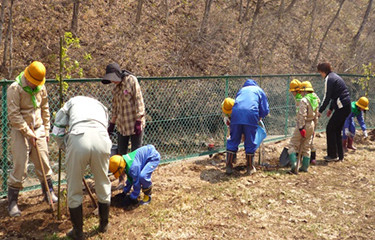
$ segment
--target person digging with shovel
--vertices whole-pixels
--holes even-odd
[[[22,72],[17,76],[15,82],[11,84],[7,90],[7,101],[8,117],[11,128],[11,150],[12,154],[13,168],[10,172],[7,182],[8,186],[8,212],[11,217],[21,216],[21,212],[17,206],[19,191],[23,189],[23,184],[27,170],[28,161],[31,160],[34,164],[36,174],[41,183],[45,201],[54,204],[58,200],[53,191],[52,172],[48,157],[48,147],[50,123],[50,117],[47,91],[45,85],[46,68],[40,61],[34,61]],[[50,199],[47,191],[52,194]],[[46,176],[43,176],[43,169]],[[48,191],[46,186],[48,185]]]
[[[109,219],[109,211],[111,196],[111,183],[107,175],[109,166],[109,160],[112,143],[107,132],[108,118],[108,110],[104,105],[94,98],[83,96],[77,96],[72,98],[57,112],[52,133],[60,147],[65,148],[67,183],[67,197],[70,216],[73,227],[71,231],[67,233],[67,236],[73,239],[84,239],[83,228],[83,210],[82,203],[83,199],[82,184],[82,180],[88,164],[95,180],[95,192],[98,199],[99,213],[99,224],[98,231],[103,233],[107,231]]]
[[[233,174],[233,162],[236,157],[239,145],[241,141],[242,133],[245,137],[244,143],[246,155],[246,174],[250,175],[256,172],[254,164],[254,154],[257,148],[257,143],[255,142],[255,138],[258,127],[258,122],[269,114],[269,106],[266,94],[257,84],[254,80],[248,79],[239,91],[236,96],[235,102],[232,110],[230,128],[230,137],[227,141],[226,164],[226,174]]]
[[[301,83],[300,88],[301,94],[303,97],[301,100],[297,116],[297,123],[296,127],[300,133],[298,136],[298,141],[291,142],[290,147],[288,151],[291,165],[291,173],[297,174],[299,170],[307,173],[310,162],[310,151],[311,143],[313,136],[314,130],[318,120],[318,108],[320,100],[317,95],[313,94],[314,91],[310,82],[309,81],[305,81]],[[302,164],[301,168],[297,170],[297,151],[300,153],[299,157],[302,157]]]
[[[122,204],[127,207],[135,206],[139,204],[143,205],[151,202],[152,187],[151,176],[154,171],[159,164],[160,160],[160,155],[153,145],[146,145],[128,154],[122,155],[115,155],[110,158],[109,169],[114,175],[118,179],[121,175],[126,174],[127,178],[125,187],[123,188],[123,192],[115,196],[123,200]],[[141,189],[144,194],[143,200],[139,201],[138,199]],[[129,194],[128,194],[133,187],[133,191]]]
[[[364,121],[363,115],[363,111],[368,110],[369,101],[367,97],[362,97],[357,101],[355,103],[355,101],[351,103],[351,112],[345,121],[343,129],[343,139],[342,141],[344,152],[348,152],[348,149],[356,150],[356,147],[353,145],[354,141],[355,132],[356,132],[355,126],[354,117],[356,117],[358,122],[359,123],[362,130],[365,138],[369,137],[368,136],[366,125]]]

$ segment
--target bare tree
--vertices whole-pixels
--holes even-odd
[[[136,17],[136,24],[139,24],[141,19],[142,9],[142,5],[143,7],[144,0],[138,0],[137,10]]]
[[[166,24],[168,24],[169,12],[169,0],[164,0],[165,14],[165,18]]]
[[[238,20],[241,24],[242,13],[243,9],[242,2],[243,4],[243,0],[240,0],[239,7],[239,15]]]
[[[240,22],[242,22],[242,20],[246,21],[247,20],[248,12],[249,14],[250,4],[251,0],[247,0],[247,2],[244,15],[242,16],[244,17],[242,17]]]
[[[13,10],[14,0],[11,0],[10,2],[9,15],[8,26],[6,36],[4,43],[3,61],[2,64],[2,70],[5,70],[6,68],[7,57],[8,51],[8,44],[10,52],[12,50],[12,46],[9,46],[13,43],[12,39],[11,34],[12,36],[13,20]],[[11,69],[7,72],[10,73],[12,72],[12,69]],[[10,45],[9,43],[10,41]]]
[[[1,14],[0,19],[0,44],[2,41],[2,36],[3,28],[4,20],[4,16],[5,8],[7,4],[7,0],[2,0]]]
[[[203,18],[201,23],[200,32],[199,30],[200,36],[201,36],[205,34],[207,29],[207,25],[206,27],[208,21],[210,10],[213,0],[206,0],[205,2],[205,6]]]
[[[361,24],[356,34],[353,38],[352,46],[351,51],[354,52],[356,48],[360,37],[364,27],[366,25],[372,6],[372,4],[373,0],[369,0],[367,8]]]
[[[72,0],[74,1],[73,6],[73,13],[71,25],[71,32],[76,35],[78,30],[78,20],[79,8],[80,0]]]
[[[342,0],[340,3],[339,7],[335,15],[328,26],[326,30],[320,43],[318,51],[315,58],[313,62],[312,69],[315,69],[315,67],[319,58],[324,42],[328,34],[328,33],[336,19],[338,18],[340,12],[345,1],[346,0]]]
[[[311,15],[311,21],[309,30],[308,43],[306,57],[307,60],[309,58],[311,46],[312,38],[313,26],[315,21],[316,13],[317,0],[313,0],[312,4],[313,4]]]

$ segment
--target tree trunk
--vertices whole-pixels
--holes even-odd
[[[166,24],[168,24],[169,12],[169,0],[164,0],[165,12],[165,18]]]
[[[366,10],[366,11],[361,24],[359,29],[355,36],[353,38],[352,46],[351,50],[353,54],[354,53],[358,43],[360,37],[364,27],[367,22],[371,9],[373,0],[369,0],[367,9]]]
[[[242,49],[240,53],[240,56],[245,55],[251,55],[251,52],[253,44],[254,39],[252,35],[253,30],[259,14],[260,12],[261,5],[263,1],[264,0],[257,0],[256,4],[256,8],[253,15],[251,22],[250,29],[249,27],[249,32],[247,40],[245,44],[239,43],[242,45]]]
[[[137,10],[136,17],[136,24],[139,24],[141,19],[142,9],[143,4],[144,0],[138,0]]]
[[[243,0],[240,0],[239,7],[239,15],[238,20],[241,24],[242,18],[241,20],[242,16],[242,10],[243,12],[242,6]]]
[[[7,58],[8,48],[8,44],[11,45],[7,42],[12,42],[11,36],[12,32],[12,24],[13,18],[12,20],[13,12],[13,6],[14,0],[11,0],[10,3],[9,14],[9,18],[7,31],[6,36],[4,43],[3,61],[2,66],[2,70],[5,71],[6,67]],[[9,47],[10,51],[12,48],[10,45]],[[8,73],[10,72],[9,70]]]
[[[2,41],[3,23],[4,25],[4,16],[5,8],[7,4],[7,0],[2,0],[2,4],[0,20],[0,45]]]
[[[249,8],[251,7],[249,7],[251,0],[247,0],[247,2],[244,15],[242,19],[241,18],[241,22],[242,20],[246,21],[247,19],[248,14],[249,12]]]
[[[306,60],[310,59],[309,58],[311,46],[312,38],[313,26],[315,21],[316,13],[317,0],[313,0],[313,8],[311,14],[311,21],[309,30],[308,43],[306,56]]]
[[[335,15],[330,23],[327,28],[320,43],[318,51],[315,58],[313,62],[312,69],[316,69],[315,68],[319,59],[320,54],[325,40],[327,36],[330,29],[335,21],[338,17],[343,5],[345,1],[346,0],[342,0],[338,9]]]
[[[287,13],[291,11],[294,5],[297,1],[298,0],[292,0],[291,2],[285,10],[284,13]]]
[[[278,16],[278,19],[281,19],[284,9],[284,0],[281,0],[277,16]]]
[[[214,0],[206,0],[205,2],[205,6],[204,13],[200,29],[199,33],[200,33],[199,35],[201,36],[205,34],[207,30],[207,26],[206,26],[208,21],[211,5],[213,1]]]
[[[71,25],[71,32],[75,35],[77,35],[78,27],[78,20],[79,8],[80,0],[74,0],[73,9],[73,13]]]

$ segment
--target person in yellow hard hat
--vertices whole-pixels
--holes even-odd
[[[364,137],[367,138],[368,136],[366,125],[364,121],[363,115],[363,111],[368,110],[369,110],[369,102],[368,98],[364,97],[360,97],[357,102],[353,101],[351,104],[351,112],[347,118],[346,118],[343,129],[343,139],[342,137],[343,150],[346,151],[349,149],[356,150],[356,148],[353,144],[356,129],[355,128],[354,116],[355,117],[356,117],[359,124],[363,132]]]
[[[42,174],[40,162],[38,157],[37,148],[44,168],[49,189],[53,202],[57,202],[57,197],[53,194],[52,171],[48,157],[48,147],[50,124],[50,117],[47,91],[45,85],[46,68],[40,61],[34,61],[22,72],[16,77],[15,82],[11,84],[7,90],[7,101],[8,117],[11,128],[11,147],[13,166],[7,182],[8,186],[8,207],[9,215],[13,217],[22,215],[17,205],[19,191],[23,188],[23,184],[27,170],[27,166],[29,159],[33,162],[35,166],[37,176],[41,183],[44,196],[46,201],[49,202],[46,186],[44,184],[44,178]]]
[[[293,79],[290,83],[289,87],[289,91],[291,92],[294,97],[296,106],[296,112],[298,112],[298,110],[299,104],[302,98],[302,95],[300,93],[300,86],[301,82],[297,79]]]
[[[140,203],[141,205],[145,204],[149,204],[151,201],[152,185],[151,176],[153,172],[159,164],[160,160],[160,155],[153,145],[147,145],[137,149],[129,154],[121,155],[114,155],[110,158],[109,169],[114,175],[118,179],[121,175],[126,174],[127,178],[126,184],[123,190],[119,195],[123,197],[123,202],[122,204],[126,207],[137,205]],[[143,198],[139,203],[138,199],[141,189],[144,194]],[[130,195],[127,194],[130,192],[131,188],[134,188]]]
[[[221,106],[224,117],[224,122],[226,126],[227,126],[229,131],[231,130],[229,129],[231,116],[233,105],[234,107],[235,100],[231,98],[227,97],[229,98],[225,98]],[[229,132],[228,134],[230,134]]]
[[[316,94],[313,94],[314,91],[310,82],[309,81],[305,81],[300,84],[300,89],[302,97],[299,108],[297,116],[297,122],[296,129],[299,133],[297,141],[290,144],[290,147],[288,151],[291,165],[291,172],[296,173],[299,171],[307,172],[310,162],[310,152],[311,144],[313,137],[314,130],[318,120],[318,109],[320,102],[320,100]],[[296,168],[297,164],[297,153],[300,152],[302,156],[302,165],[300,169]]]

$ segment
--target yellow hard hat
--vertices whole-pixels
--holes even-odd
[[[124,159],[121,155],[113,155],[110,159],[109,165],[109,169],[114,175],[116,179],[123,173],[124,169],[125,169],[126,163]]]
[[[369,101],[368,98],[364,97],[362,97],[356,102],[356,106],[357,106],[365,110],[369,110],[368,105],[369,105]]]
[[[305,81],[301,83],[300,86],[300,91],[310,92],[314,92],[314,88],[313,90],[312,85],[309,81]]]
[[[235,101],[234,99],[230,98],[225,98],[222,104],[222,109],[223,113],[227,114],[231,114],[232,113],[232,109],[234,105]]]
[[[300,86],[301,82],[297,79],[293,79],[290,83],[289,87],[289,91],[291,92],[298,91],[300,90]]]
[[[38,61],[34,61],[27,67],[26,68],[24,72],[24,75],[28,81],[37,86],[43,85],[45,82],[46,69],[44,65],[40,62]]]

